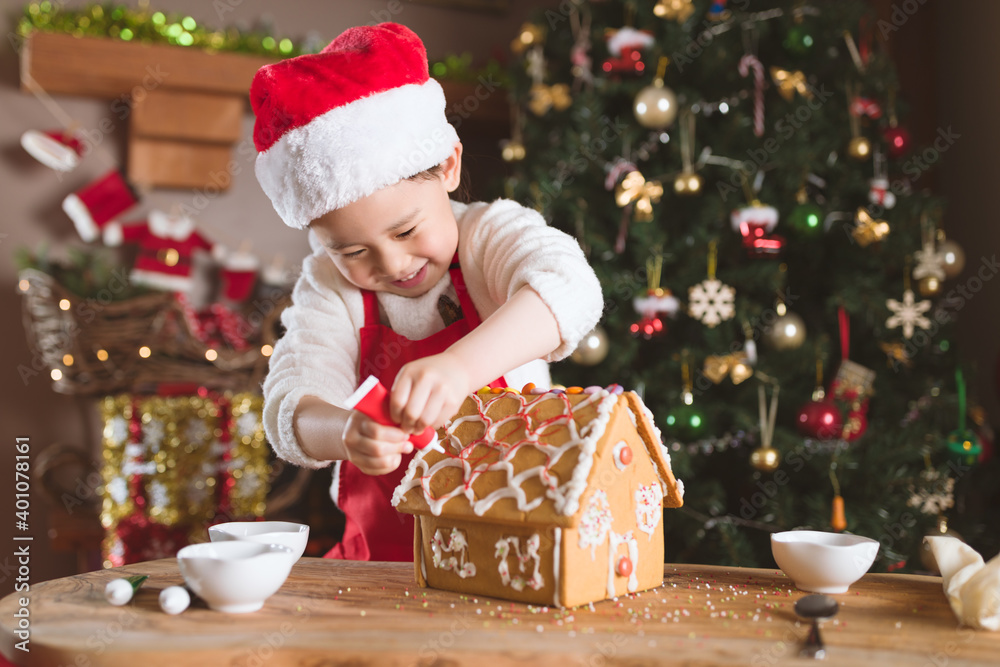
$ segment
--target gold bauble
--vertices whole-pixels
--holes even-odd
[[[502,147],[502,159],[507,162],[515,162],[523,160],[526,154],[525,147],[520,141],[511,140],[504,143]]]
[[[663,84],[662,80],[657,79],[653,84],[642,89],[635,98],[633,110],[638,122],[644,127],[652,129],[664,129],[669,126],[675,121],[678,111],[678,105],[674,92]]]
[[[571,360],[578,364],[586,366],[592,366],[601,363],[607,356],[609,349],[609,344],[607,335],[602,326],[598,325],[585,335],[570,357]]]
[[[781,460],[780,452],[772,447],[761,447],[754,450],[751,455],[751,465],[757,470],[764,472],[773,472],[779,467]]]
[[[787,312],[783,315],[778,316],[766,334],[766,340],[775,350],[789,350],[796,349],[802,345],[805,340],[806,334],[805,324],[801,317],[791,312]]]
[[[939,279],[933,276],[927,276],[919,280],[918,285],[919,292],[923,296],[934,296],[940,293],[941,289],[941,284]]]
[[[680,195],[695,195],[701,192],[703,182],[701,176],[693,172],[683,172],[675,178],[674,185],[675,192]]]
[[[965,263],[965,253],[959,244],[951,240],[946,240],[938,246],[938,256],[941,260],[941,265],[947,278],[953,278],[959,275],[963,270]]]
[[[864,161],[870,158],[872,153],[872,146],[870,140],[865,137],[857,136],[852,138],[848,146],[848,152],[850,156],[858,160]]]
[[[933,553],[925,539],[922,543],[920,551],[920,559],[922,564],[927,571],[937,574],[941,573]],[[929,532],[927,536],[953,537],[960,540],[963,539],[962,536],[948,527],[947,517],[939,516],[937,521],[937,525],[935,529]]]

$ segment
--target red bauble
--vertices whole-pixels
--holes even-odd
[[[796,421],[799,431],[804,435],[825,440],[839,437],[843,427],[843,421],[839,410],[833,403],[825,401],[811,401],[799,410]]]
[[[905,154],[910,150],[912,143],[911,135],[906,129],[898,126],[889,126],[883,133],[883,137],[887,144],[887,151],[890,157],[897,158]]]

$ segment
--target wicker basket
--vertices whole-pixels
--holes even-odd
[[[25,269],[19,275],[23,306],[24,327],[36,358],[33,366],[50,368],[54,391],[67,394],[100,396],[120,392],[142,393],[160,385],[173,383],[194,384],[212,389],[237,391],[256,390],[266,373],[269,350],[279,335],[279,314],[291,302],[287,294],[268,301],[266,312],[258,304],[259,335],[246,350],[209,348],[192,334],[181,306],[173,293],[157,292],[119,301],[80,297],[67,291],[49,274],[33,269]]]

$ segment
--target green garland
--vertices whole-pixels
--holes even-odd
[[[215,29],[198,24],[192,16],[151,10],[145,1],[136,9],[119,4],[95,4],[79,8],[68,8],[47,0],[28,4],[18,24],[17,33],[24,38],[34,30],[68,34],[80,37],[108,37],[121,40],[188,46],[216,52],[235,52],[285,58],[319,51],[326,43],[297,43],[288,37],[278,38],[263,30],[245,32],[234,27]],[[490,60],[483,68],[473,69],[471,54],[448,56],[431,64],[431,73],[435,78],[469,82],[474,82],[483,76],[495,81],[504,81],[507,77],[505,67],[495,60]]]

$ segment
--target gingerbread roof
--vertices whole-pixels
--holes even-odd
[[[669,458],[647,408],[635,393],[589,387],[586,393],[549,392],[525,395],[509,389],[501,393],[479,392],[468,397],[455,417],[437,432],[444,454],[429,448],[417,452],[393,496],[392,504],[402,511],[510,523],[574,526],[579,518],[581,497],[589,485],[594,463],[615,445],[603,437],[614,419],[629,419],[643,441],[659,478],[666,507],[678,507],[682,504],[683,486],[672,474]]]

